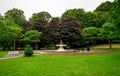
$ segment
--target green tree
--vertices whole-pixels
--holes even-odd
[[[96,40],[97,38],[98,40],[98,37],[99,29],[95,27],[86,27],[88,28],[84,28],[82,32],[82,35],[85,40],[86,42],[87,40],[87,45],[90,41],[92,44],[93,49],[94,48],[94,44]]]
[[[83,24],[85,24],[84,27],[96,26],[96,13],[91,12],[87,12],[85,15],[86,15],[85,23]]]
[[[31,18],[29,18],[29,21],[33,23],[37,20],[41,19],[45,19],[48,20],[52,17],[48,12],[42,11],[43,12],[35,13],[33,14]]]
[[[16,40],[18,40],[21,35],[21,33],[22,29],[12,21],[7,20],[4,18],[0,20],[0,28],[1,26],[0,31],[0,36],[1,34],[0,39],[1,40],[3,44],[1,45],[5,46],[9,46],[8,45],[10,41],[10,46],[12,41],[13,43],[14,47],[14,51],[15,49],[16,44],[15,46]],[[9,27],[9,25],[10,25],[10,26]]]
[[[23,40],[29,42],[34,42],[35,44],[35,48],[37,51],[37,42],[40,42],[39,36],[40,37],[42,33],[37,30],[30,30],[26,32],[23,37]]]
[[[0,17],[0,40],[5,39],[3,38],[7,36],[4,36],[6,31],[6,23],[3,16],[1,14]]]
[[[16,8],[12,8],[14,9],[8,10],[5,14],[5,18],[11,21],[14,21],[14,23],[20,26],[22,25],[25,19],[24,12],[21,10]]]
[[[66,17],[67,16],[73,16],[78,19],[81,24],[82,28],[83,27],[86,25],[84,23],[86,22],[84,21],[86,17],[85,15],[86,11],[85,13],[84,9],[70,9],[66,11],[62,14],[62,18]]]
[[[106,12],[87,12],[86,14],[86,18],[84,23],[85,25],[83,26],[87,27],[91,27],[89,26],[96,27],[100,27],[106,22],[109,17],[108,13]]]
[[[113,3],[109,1],[107,1],[102,3],[93,11],[98,12],[107,12],[111,10],[112,7],[113,9]]]
[[[108,18],[110,17],[108,13],[109,12],[97,12],[96,23],[96,27],[102,27],[102,26],[106,21],[107,23]]]
[[[14,49],[15,51],[16,45],[16,41],[20,39],[22,35],[22,28],[18,26],[13,23],[13,25],[12,26],[8,26],[8,34],[9,38],[13,41]]]
[[[110,48],[112,48],[112,44],[111,40],[116,38],[117,37],[116,32],[116,28],[114,24],[110,23],[104,23],[106,24],[102,25],[103,31],[104,29],[103,35],[105,39],[109,41]]]
[[[113,5],[114,3],[113,7],[109,13],[110,15],[110,19],[109,17],[108,22],[113,23],[111,24],[115,24],[115,27],[116,25],[118,32],[120,29],[120,7],[119,9],[120,4],[120,0],[114,0]]]
[[[3,50],[6,50],[6,47],[11,45],[11,39],[9,37],[8,31],[9,31],[6,21],[4,17],[0,15],[0,44],[3,48]]]

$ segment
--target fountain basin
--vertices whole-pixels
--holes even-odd
[[[59,49],[55,51],[66,51],[63,47],[67,46],[68,45],[64,45],[62,42],[62,40],[60,40],[60,44],[55,45],[59,47]]]

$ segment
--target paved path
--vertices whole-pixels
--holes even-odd
[[[5,56],[1,58],[0,59],[0,60],[7,59],[20,57],[24,56],[24,51],[8,51],[8,54]],[[36,55],[41,54],[45,54],[45,52],[39,51],[34,51],[34,54],[38,54]]]
[[[24,55],[7,55],[1,58],[0,59],[0,60],[13,58],[22,57]]]
[[[34,51],[34,54],[38,55],[41,54],[106,54],[113,53],[113,51],[100,50],[92,51],[80,51],[76,52],[70,51],[60,52],[52,51],[48,50],[50,51],[47,50],[45,51]],[[14,55],[13,52],[11,55],[11,52],[7,53],[9,54],[1,58],[0,59],[0,60],[5,59],[15,58],[24,56],[24,51],[19,51],[19,55],[18,52],[16,55],[16,51]]]

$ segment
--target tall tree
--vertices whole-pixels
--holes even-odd
[[[96,26],[96,13],[90,12],[88,12],[84,15],[86,15],[85,21],[84,25],[85,23],[84,27]]]
[[[71,48],[77,48],[85,46],[82,44],[85,44],[81,41],[83,41],[81,34],[81,28],[82,30],[80,22],[74,17],[70,16],[66,16],[68,17],[64,17],[61,21],[61,24],[59,25],[58,34],[59,32],[58,37],[62,40],[67,44],[70,45]]]
[[[89,28],[84,28],[82,32],[82,35],[85,40],[85,41],[89,41],[86,43],[90,44],[88,43],[92,43],[92,47],[94,48],[94,44],[97,38],[98,38],[99,30],[98,28],[94,27],[87,27]]]
[[[7,45],[8,44],[9,44],[8,39],[9,38],[8,35],[8,30],[5,19],[4,18],[1,14],[0,17],[0,46],[4,47],[4,51]],[[7,44],[6,43],[7,41]]]
[[[57,39],[58,31],[57,30],[59,29],[59,25],[61,21],[60,18],[56,17],[54,17],[54,19],[53,17],[49,23],[48,32],[50,34],[48,34],[50,38],[49,39],[50,42],[54,43],[58,43],[59,41],[58,37]]]
[[[44,28],[48,26],[48,21],[45,19],[40,19],[36,20],[33,24],[32,29],[34,29],[42,32],[43,30],[44,32]]]
[[[40,41],[41,45],[39,46],[42,46],[46,43],[48,43],[47,39],[49,38],[48,35],[47,33],[46,35],[46,33],[48,29],[46,29],[48,26],[48,21],[45,19],[38,19],[40,20],[36,20],[33,24],[33,25],[32,29],[35,30],[39,30],[37,31],[42,32],[42,35],[40,37],[41,43]]]
[[[12,8],[14,9],[8,10],[5,14],[5,18],[11,21],[14,21],[14,23],[20,26],[22,25],[25,19],[24,12],[21,10],[16,8]]]
[[[111,8],[110,12],[109,10],[109,16],[110,16],[108,20],[107,21],[107,22],[112,24],[116,27],[117,33],[118,34],[117,38],[120,39],[120,32],[119,34],[120,30],[120,7],[119,9],[120,4],[120,0],[114,0],[113,5],[112,7],[114,8]]]
[[[27,32],[27,31],[32,29],[32,25],[29,21],[25,20],[22,25],[23,31],[23,33]]]
[[[16,41],[20,39],[22,35],[22,28],[21,28],[13,23],[12,26],[8,26],[9,31],[8,32],[9,38],[13,41],[14,49],[15,51],[16,45]]]
[[[0,33],[1,35],[0,40],[2,41],[3,45],[4,46],[8,46],[9,43],[9,41],[11,46],[13,44],[10,42],[13,42],[14,49],[15,51],[15,47],[16,45],[15,44],[17,39],[18,41],[19,36],[20,37],[22,29],[19,27],[21,26],[19,26],[12,21],[7,20],[3,18],[4,19],[0,20],[0,25],[1,29],[0,27]],[[7,43],[7,44],[6,45],[6,43]],[[4,47],[4,49],[5,49],[5,48]]]
[[[10,47],[12,42],[11,38],[9,36],[9,29],[6,19],[2,16],[0,16],[0,43],[3,48],[3,50],[6,50],[6,47]]]
[[[35,44],[35,49],[37,50],[38,47],[36,46],[38,46],[37,43],[38,42],[40,42],[39,36],[40,37],[42,33],[37,30],[30,30],[26,32],[23,37],[23,40],[29,42],[34,42]]]
[[[111,10],[112,7],[113,9],[113,3],[109,1],[107,1],[102,3],[93,11],[98,12],[107,12]]]
[[[84,23],[85,25],[85,27],[91,27],[89,26],[96,27],[100,27],[108,20],[109,16],[107,12],[87,12],[86,14],[86,18]]]
[[[29,17],[29,21],[33,23],[37,20],[42,19],[44,19],[48,20],[52,17],[48,12],[42,11],[43,12],[34,13],[30,19]]]
[[[85,13],[84,9],[70,9],[66,11],[62,14],[62,18],[66,17],[67,16],[73,16],[79,20],[80,23],[81,21],[81,26],[84,27],[86,25],[84,23],[86,22],[84,21],[86,17],[85,15],[86,11]]]
[[[115,24],[115,25],[119,31],[120,29],[120,7],[119,9],[120,4],[120,0],[114,0],[113,5],[114,3],[112,10],[109,12],[110,16],[109,20],[107,20],[111,23]]]
[[[112,39],[115,39],[117,37],[116,32],[116,28],[114,24],[110,23],[105,23],[102,27],[104,31],[103,34],[104,38],[109,41],[110,48],[112,48],[112,41],[111,43]]]

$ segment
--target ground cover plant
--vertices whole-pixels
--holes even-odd
[[[0,70],[0,76],[34,76],[32,75],[37,76],[120,76],[120,67],[119,69],[120,63],[120,50],[119,48],[115,48],[111,49],[105,48],[106,49],[101,48],[101,50],[113,50],[113,53],[109,54],[105,54],[87,55],[35,55],[31,57],[24,57],[16,58],[12,59],[0,60],[0,68],[3,68],[1,69]],[[98,47],[97,50],[99,50]]]

